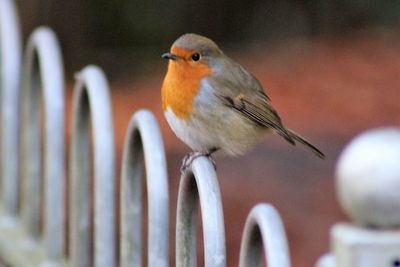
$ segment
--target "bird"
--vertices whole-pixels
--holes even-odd
[[[185,156],[180,169],[182,173],[188,169],[195,158],[202,156],[208,157],[216,167],[213,155],[237,156],[245,154],[267,133],[275,133],[282,137],[289,143],[293,145],[297,143],[304,145],[321,158],[326,157],[323,153],[306,139],[284,125],[278,113],[271,104],[271,100],[256,77],[239,64],[225,54],[214,41],[204,36],[192,33],[186,33],[179,37],[172,45],[169,52],[162,54],[162,58],[169,61],[167,71],[161,86],[161,99],[163,112],[170,127],[177,137],[193,150]]]

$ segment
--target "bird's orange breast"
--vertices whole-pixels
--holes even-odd
[[[189,120],[193,110],[193,103],[194,99],[199,92],[201,80],[212,73],[212,69],[204,63],[198,62],[193,62],[189,60],[190,56],[192,52],[174,47],[172,52],[181,56],[182,58],[176,61],[170,60],[167,73],[162,86],[162,107],[165,112],[169,107],[178,118]]]

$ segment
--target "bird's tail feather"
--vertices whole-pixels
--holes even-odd
[[[291,138],[295,140],[295,141],[300,143],[304,145],[310,149],[311,149],[313,153],[317,155],[319,157],[323,159],[325,158],[325,155],[317,148],[304,138],[295,132],[289,129],[286,129],[288,134],[289,134]]]

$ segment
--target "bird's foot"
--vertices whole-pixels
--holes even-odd
[[[184,157],[181,165],[180,170],[182,174],[186,172],[186,171],[191,165],[194,160],[199,157],[204,156],[208,158],[212,163],[215,169],[216,169],[216,163],[214,159],[212,158],[212,154],[218,150],[217,148],[212,148],[211,150],[205,151],[199,152],[201,151],[195,151],[191,152]]]

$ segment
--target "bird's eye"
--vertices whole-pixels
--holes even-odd
[[[192,58],[193,61],[198,61],[200,58],[200,54],[198,53],[194,53],[191,58]]]

